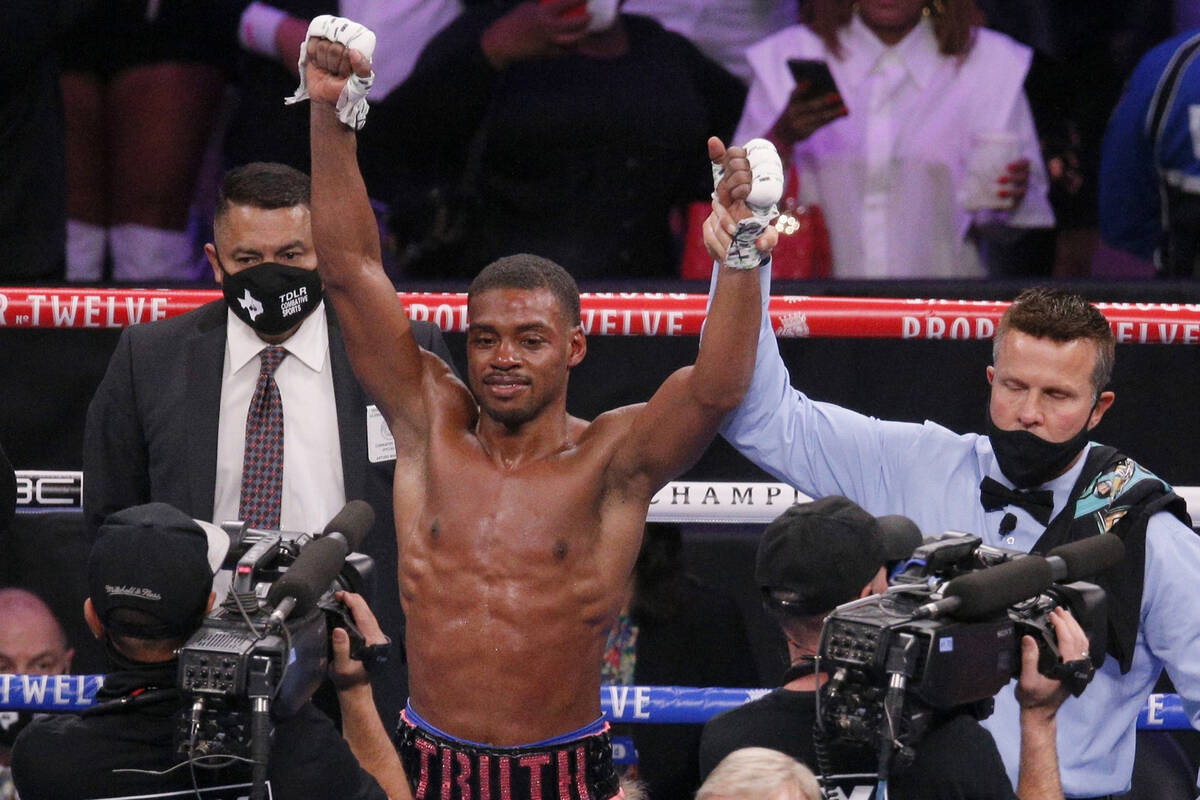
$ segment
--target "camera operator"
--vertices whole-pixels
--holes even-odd
[[[212,579],[223,560],[230,540],[218,527],[198,523],[171,505],[153,502],[114,513],[106,519],[88,560],[88,594],[83,613],[92,632],[103,642],[111,669],[93,705],[78,715],[58,715],[37,720],[21,733],[14,748],[13,768],[18,794],[25,800],[63,800],[136,796],[192,797],[199,787],[225,787],[205,794],[206,798],[245,797],[251,771],[249,760],[226,756],[191,759],[173,743],[179,717],[191,704],[178,687],[178,650],[201,625],[213,602]],[[348,745],[328,718],[307,702],[295,715],[274,722],[267,773],[271,798],[325,798],[379,800],[388,796],[380,784],[391,789],[393,798],[410,798],[398,760],[352,736]],[[335,631],[333,676],[347,724],[361,731],[363,718],[378,720],[363,667],[348,660],[349,646],[345,631]],[[372,644],[385,640],[375,620],[358,596],[342,595],[365,639]],[[356,757],[373,770],[374,778],[360,767]]]
[[[814,669],[824,618],[838,605],[882,592],[888,586],[884,563],[907,554],[889,551],[898,540],[886,519],[878,520],[844,497],[832,496],[792,507],[767,526],[760,541],[755,576],[764,593],[764,603],[785,634],[791,661],[784,686],[757,700],[714,717],[704,728],[701,746],[701,773],[706,776],[730,751],[749,746],[768,747],[787,753],[814,767],[819,763],[814,731],[817,691],[829,678]],[[967,710],[958,709],[939,717],[916,746],[915,760],[908,768],[892,775],[888,790],[898,800],[953,800],[1015,797],[992,737]],[[1037,646],[1031,637],[1024,637],[1018,695],[1021,705],[1021,763],[1017,795],[1024,800],[1062,798],[1055,744],[1056,712],[1067,695],[1060,683],[1037,672]],[[835,740],[828,750],[831,772],[826,778],[826,791],[837,785],[846,797],[859,797],[875,788],[878,750],[851,746]],[[1058,609],[1050,613],[1061,651],[1072,656],[1087,652],[1087,637],[1068,612]]]

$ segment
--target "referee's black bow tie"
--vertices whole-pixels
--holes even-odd
[[[1053,508],[1053,493],[1049,490],[1025,490],[1011,489],[989,477],[984,477],[980,485],[981,503],[986,511],[998,510],[1010,505],[1022,508],[1043,525],[1048,525]]]

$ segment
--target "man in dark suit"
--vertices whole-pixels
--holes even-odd
[[[88,411],[84,443],[84,512],[92,532],[111,512],[150,501],[167,502],[195,518],[221,522],[241,518],[256,528],[320,531],[348,499],[364,499],[376,510],[376,521],[361,549],[376,562],[372,605],[384,630],[399,647],[403,637],[391,495],[395,447],[351,371],[336,316],[323,300],[309,220],[309,177],[285,165],[257,163],[235,169],[226,176],[218,198],[213,242],[205,250],[225,297],[179,317],[125,328]],[[407,695],[406,675],[394,650],[391,663],[372,677],[383,720],[393,722]],[[436,325],[413,322],[421,346],[452,362]],[[262,441],[274,441],[278,449],[262,452]]]

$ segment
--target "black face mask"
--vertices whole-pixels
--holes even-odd
[[[1035,488],[1062,474],[1077,456],[1089,440],[1090,431],[1086,422],[1080,431],[1065,442],[1049,442],[1025,430],[1001,430],[994,424],[989,411],[987,415],[987,431],[1001,472],[1019,489]]]
[[[257,332],[268,335],[282,334],[300,323],[315,309],[322,299],[323,288],[317,271],[267,261],[233,274],[221,267],[223,274],[222,289],[226,303],[232,312]]]

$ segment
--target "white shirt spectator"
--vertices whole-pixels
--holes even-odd
[[[1017,227],[1050,227],[1055,221],[1047,197],[1047,181],[1029,106],[1022,88],[1032,51],[996,32],[978,28],[974,45],[963,59],[941,55],[931,22],[926,17],[901,41],[889,48],[856,16],[838,32],[843,58],[834,58],[817,35],[799,24],[785,29],[752,46],[747,54],[755,75],[734,142],[767,134],[784,108],[794,84],[786,62],[790,58],[827,60],[849,112],[796,145],[793,156],[800,178],[800,200],[821,205],[830,233],[835,278],[983,278],[986,270],[969,231],[977,219],[958,202],[974,133],[1009,131],[1019,136],[1021,154],[1030,161],[1029,188],[1022,204],[1012,212],[990,212],[990,221]]]

